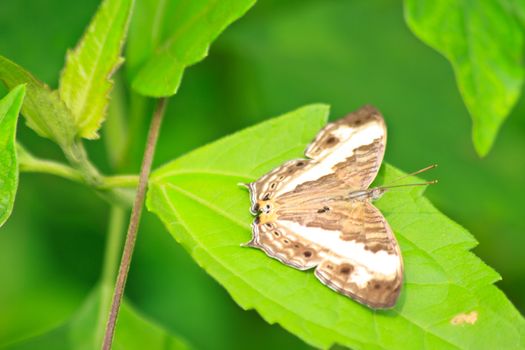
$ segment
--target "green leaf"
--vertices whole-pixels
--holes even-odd
[[[75,50],[68,52],[66,63],[60,79],[59,94],[71,111],[74,117],[79,136],[90,139],[98,138],[98,130],[105,117],[110,93],[113,86],[112,75],[124,60],[120,55],[126,36],[133,0],[104,0]]]
[[[105,322],[99,320],[101,297],[105,291],[101,288],[96,288],[88,297],[79,309],[69,321],[55,329],[41,335],[6,346],[1,348],[8,350],[40,349],[67,350],[92,350],[101,348],[97,341],[95,332],[98,322]],[[125,300],[121,307],[112,349],[139,350],[145,349],[158,350],[186,350],[191,349],[186,342],[153,323],[140,314],[130,305]]]
[[[16,139],[16,129],[18,116],[25,94],[25,86],[22,85],[14,88],[7,96],[0,100],[0,227],[6,222],[12,211],[17,190],[19,173],[15,139]]]
[[[522,65],[523,55],[523,32],[510,6],[503,1],[497,0],[472,1],[466,0],[405,0],[405,16],[409,27],[424,42],[445,56],[452,64],[460,91],[473,120],[473,143],[479,155],[484,157],[490,150],[501,125],[519,98],[523,81],[524,70]]]
[[[327,106],[312,105],[247,129],[196,150],[155,171],[151,179],[147,207],[159,216],[174,237],[210,275],[222,284],[241,307],[257,310],[266,321],[279,324],[308,343],[325,349],[335,343],[355,349],[496,349],[525,348],[525,322],[503,293],[492,284],[500,276],[468,250],[476,245],[475,239],[464,229],[441,213],[423,196],[421,187],[392,190],[376,203],[391,225],[401,246],[405,264],[405,282],[399,302],[394,309],[387,311],[374,311],[322,285],[310,271],[298,271],[268,257],[261,251],[239,246],[251,237],[250,225],[254,218],[248,212],[250,200],[247,191],[237,186],[238,182],[253,181],[284,161],[303,156],[304,149],[327,120]],[[389,182],[403,173],[385,164],[378,177],[377,183]],[[474,324],[453,324],[452,319],[459,314],[476,312],[478,316]]]
[[[26,94],[22,110],[22,114],[26,119],[27,125],[41,136],[49,138],[65,148],[67,148],[72,144],[76,134],[73,119],[67,107],[60,99],[57,93],[50,90],[49,87],[37,79],[27,71],[13,62],[0,55],[0,80],[10,89],[21,84],[26,84]]]
[[[254,4],[256,0],[195,0],[189,1],[137,0],[135,16],[132,22],[127,53],[130,74],[133,89],[144,95],[156,97],[169,96],[177,92],[185,68],[202,60],[207,54],[211,43],[227,26],[240,17]]]

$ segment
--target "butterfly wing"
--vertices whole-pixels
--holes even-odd
[[[316,206],[305,206],[294,210],[290,208],[277,210],[276,220],[263,222],[257,221],[253,224],[253,237],[249,245],[263,250],[268,255],[290,266],[303,270],[315,267],[315,275],[325,284],[333,289],[373,308],[387,308],[393,306],[399,295],[403,277],[403,265],[399,247],[390,227],[380,211],[367,201],[325,201]],[[330,209],[325,210],[318,207]]]
[[[352,203],[352,208],[347,219],[343,221],[341,230],[334,233],[318,232],[316,239],[320,242],[326,241],[326,235],[333,237],[321,263],[315,268],[315,275],[325,284],[333,289],[375,309],[393,307],[398,299],[403,280],[403,263],[399,246],[386,220],[378,209],[366,201]]]
[[[344,178],[346,185],[351,185],[353,189],[366,189],[374,179],[382,162],[386,145],[387,132],[384,120],[380,112],[372,106],[367,105],[339,120],[328,124],[319,132],[314,140],[308,147],[305,153],[307,157],[318,161],[319,168],[328,172],[333,169],[337,173]]]
[[[318,134],[306,150],[305,154],[309,159],[300,159],[289,161],[263,176],[255,182],[248,184],[251,193],[252,213],[256,214],[262,202],[285,195],[302,197],[305,191],[311,191],[316,188],[320,195],[324,195],[327,189],[347,193],[351,190],[366,189],[374,179],[380,167],[384,154],[386,143],[386,127],[381,113],[371,106],[365,106],[360,109],[337,121],[326,125]]]

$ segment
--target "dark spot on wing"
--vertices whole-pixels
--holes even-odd
[[[348,264],[342,264],[340,267],[340,273],[345,274],[349,274],[353,271],[354,267],[352,265]]]
[[[334,145],[339,141],[336,137],[332,136],[331,136],[325,141],[326,145]]]
[[[318,210],[317,209],[317,213],[324,213],[329,211],[330,209],[329,207],[325,206],[324,207]]]

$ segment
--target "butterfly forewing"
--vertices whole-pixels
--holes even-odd
[[[315,273],[319,279],[333,289],[375,308],[384,308],[393,306],[398,296],[402,282],[402,262],[398,245],[384,217],[366,198],[354,199],[349,197],[349,192],[366,190],[377,174],[383,158],[386,142],[386,128],[380,113],[372,106],[366,106],[338,121],[329,124],[320,131],[305,153],[308,158],[289,161],[249,185],[253,214],[260,213],[253,225],[253,238],[248,244],[262,249],[270,256],[298,269],[316,268]]]

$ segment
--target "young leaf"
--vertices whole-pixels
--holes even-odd
[[[123,60],[120,54],[126,36],[128,24],[132,8],[133,0],[104,0],[75,50],[68,53],[65,66],[60,79],[59,94],[71,111],[74,117],[79,136],[90,139],[98,138],[97,132],[105,117],[109,97],[113,84],[111,77]]]
[[[400,299],[393,310],[375,311],[331,290],[316,279],[312,271],[299,271],[268,257],[261,251],[239,246],[251,238],[250,226],[253,218],[249,213],[249,194],[236,183],[253,181],[284,161],[304,156],[304,149],[326,121],[328,110],[325,106],[313,105],[265,122],[203,147],[168,164],[155,172],[151,179],[147,204],[149,209],[159,216],[175,239],[181,243],[207,272],[222,284],[241,307],[256,310],[270,323],[276,322],[308,343],[325,349],[336,343],[355,349],[472,349],[525,348],[525,322],[503,293],[492,284],[500,276],[469,251],[477,242],[468,232],[441,213],[424,197],[420,188],[406,188],[391,191],[375,203],[387,218],[400,244],[405,264],[405,280]],[[388,182],[403,173],[386,164],[380,174],[378,183]]]
[[[19,173],[15,141],[18,116],[23,100],[25,92],[25,86],[22,85],[14,88],[7,96],[0,100],[0,227],[4,224],[12,212],[18,183],[18,177]]]
[[[504,2],[496,0],[473,1],[459,0],[405,0],[405,16],[409,27],[419,38],[445,56],[452,64],[460,91],[473,120],[473,141],[478,154],[482,156],[486,155],[490,150],[500,127],[519,97],[523,80],[524,70],[522,64],[523,54],[523,33],[515,16]]]
[[[96,288],[88,297],[80,308],[69,321],[55,329],[38,336],[3,347],[3,349],[10,350],[50,349],[57,350],[84,350],[101,349],[100,345],[95,342],[95,330],[97,325],[102,292],[102,288]],[[185,341],[173,335],[145,318],[126,302],[122,304],[114,342],[114,349],[139,350],[145,349],[158,350],[186,350],[191,349]]]
[[[76,134],[72,116],[66,106],[60,99],[57,93],[50,90],[49,87],[37,79],[27,71],[13,62],[0,55],[0,80],[10,89],[21,84],[26,84],[26,94],[22,109],[22,114],[26,119],[27,125],[41,136],[49,138],[65,148],[72,144]]]
[[[133,89],[144,95],[156,97],[169,96],[175,94],[178,88],[185,68],[202,60],[207,54],[211,42],[231,23],[240,17],[254,4],[255,0],[198,0],[186,1],[138,0],[136,4],[135,17],[131,25],[127,56]]]

